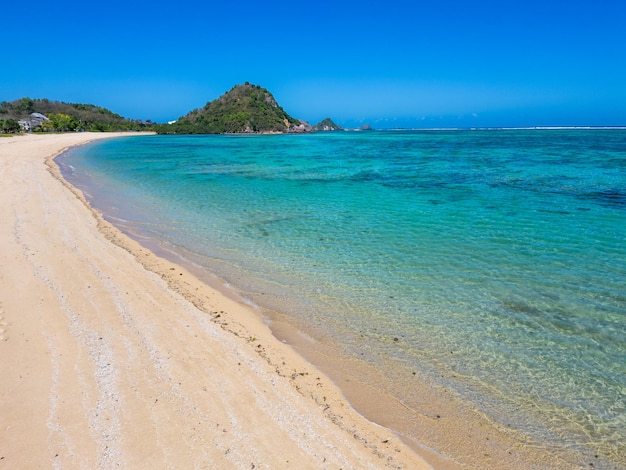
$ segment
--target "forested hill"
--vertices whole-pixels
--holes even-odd
[[[247,83],[236,86],[216,100],[207,103],[203,108],[192,111],[174,123],[156,126],[155,130],[159,133],[170,134],[210,134],[233,133],[305,132],[310,130],[310,126],[291,116],[278,104],[272,94],[267,89]]]
[[[127,119],[105,108],[89,104],[81,104],[67,103],[45,99],[22,98],[14,101],[0,103],[0,121],[27,119],[33,113],[41,113],[51,120],[41,130],[66,131],[78,130],[91,131],[111,131],[150,130],[153,123]]]
[[[329,118],[326,118],[320,122],[316,125],[313,128],[314,131],[333,131],[342,130],[344,129]]]

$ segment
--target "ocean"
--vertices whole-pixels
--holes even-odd
[[[107,140],[72,149],[57,160],[64,175],[107,219],[142,242],[148,242],[221,280],[269,319],[278,318],[295,326],[312,341],[381,373],[380,385],[409,408],[419,408],[415,379],[441,387],[524,442],[576,465],[626,469],[626,130],[520,129],[492,130],[346,131],[300,135],[145,136]]]

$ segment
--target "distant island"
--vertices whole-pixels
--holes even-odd
[[[127,119],[105,108],[87,104],[67,103],[45,99],[24,98],[0,104],[0,133],[95,131],[154,131],[159,134],[246,134],[303,133],[344,130],[328,117],[314,126],[303,120],[292,117],[279,105],[274,97],[267,89],[246,82],[242,85],[237,85],[217,99],[207,103],[204,107],[191,111],[174,122],[166,124],[159,124],[149,121],[133,120]]]
[[[335,123],[329,118],[325,118],[319,123],[315,126],[313,128],[314,131],[332,131],[343,130],[343,128]]]

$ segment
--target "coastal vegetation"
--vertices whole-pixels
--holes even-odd
[[[0,119],[0,134],[13,134],[18,132],[22,129],[18,121],[14,119]]]
[[[267,133],[304,132],[310,130],[310,126],[291,116],[279,105],[273,96],[267,89],[246,82],[242,85],[237,85],[216,100],[209,102],[202,108],[191,111],[174,123],[155,126],[155,132],[165,134],[211,134],[234,133]]]
[[[25,130],[40,132],[95,131],[128,131],[151,130],[153,124],[149,121],[129,120],[105,108],[89,104],[83,104],[67,103],[45,99],[22,98],[14,101],[0,103],[0,132],[15,133]],[[37,120],[36,126],[31,124],[33,113],[45,116]]]
[[[154,131],[160,134],[215,134],[238,133],[303,133],[315,131],[333,131],[343,129],[328,117],[313,127],[306,122],[292,117],[279,105],[274,97],[267,89],[246,82],[242,85],[237,85],[217,99],[206,103],[204,107],[191,111],[174,122],[166,124],[157,124],[150,121],[133,120],[125,118],[105,108],[89,104],[68,103],[43,99],[23,98],[9,102],[5,101],[0,104],[0,134],[13,134],[23,132],[130,131]]]

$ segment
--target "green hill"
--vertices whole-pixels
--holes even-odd
[[[265,133],[304,132],[310,130],[305,124],[289,115],[276,101],[267,89],[247,83],[236,86],[216,100],[207,103],[203,108],[192,111],[172,124],[160,125],[155,128],[158,133],[169,134],[210,134],[233,133]]]
[[[49,118],[50,122],[44,126],[44,130],[59,131],[81,130],[88,131],[113,131],[146,130],[151,129],[152,123],[132,120],[127,119],[107,109],[93,105],[68,103],[43,99],[22,98],[14,101],[0,103],[0,120],[4,121],[28,119],[32,113],[39,113]]]
[[[313,130],[318,131],[330,131],[343,130],[343,128],[335,123],[329,118],[326,118],[313,127]]]

